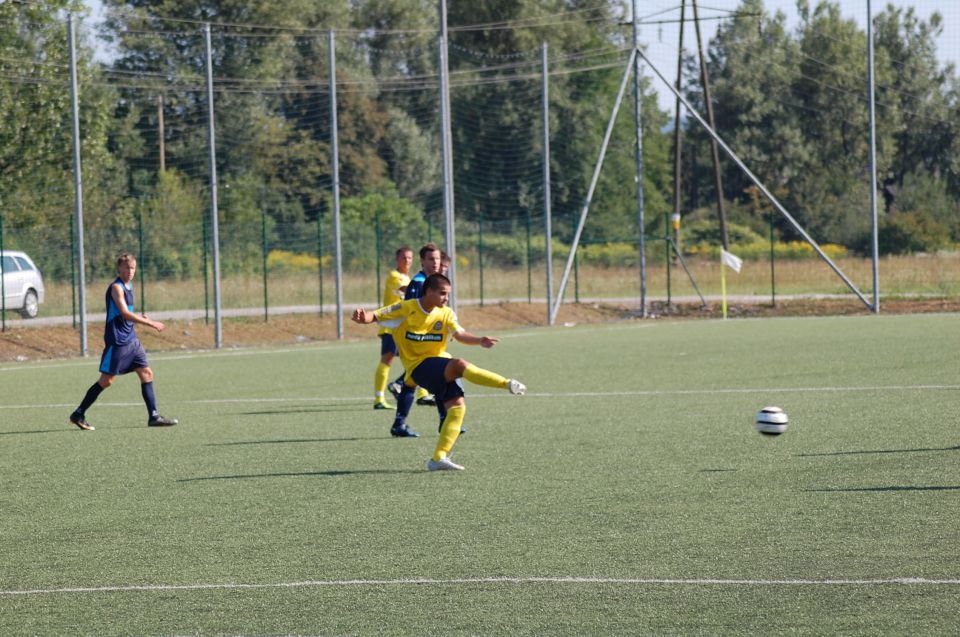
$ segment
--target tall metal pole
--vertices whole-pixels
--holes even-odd
[[[334,227],[336,310],[338,339],[344,340],[342,282],[343,281],[341,243],[340,208],[340,182],[338,136],[337,94],[336,73],[335,44],[334,33],[332,29],[328,33],[328,49],[330,81],[330,112],[332,183],[333,197],[333,223]]]
[[[674,235],[673,244],[680,253],[680,227],[682,211],[682,128],[681,105],[680,100],[676,98],[675,103],[674,134],[674,172],[673,176],[674,200],[673,212],[670,224],[666,225],[665,232],[668,238],[665,254],[667,277],[667,302],[669,306],[672,302],[670,241],[671,227]],[[682,89],[683,61],[683,47],[686,0],[681,0],[681,9],[679,27],[677,66],[676,88],[678,92]]]
[[[3,215],[0,211],[0,331],[6,332],[6,305],[5,301],[6,297],[5,278],[3,270],[2,259],[4,255],[3,224]]]
[[[640,317],[646,317],[647,313],[646,295],[647,289],[645,250],[645,244],[644,175],[642,145],[641,103],[640,61],[639,56],[634,56],[633,70],[635,106],[634,110],[635,130],[636,193],[638,222],[638,242],[640,273]],[[633,14],[633,45],[635,49],[639,49],[639,43],[637,13],[637,0],[633,0],[632,10]]]
[[[543,151],[543,189],[544,193],[545,237],[546,303],[548,325],[553,323],[550,307],[553,292],[552,255],[552,212],[550,166],[550,145],[548,67],[548,44],[544,41],[541,46],[542,86],[542,117]]]
[[[165,134],[164,111],[164,100],[163,95],[158,95],[157,99],[158,117],[159,166],[160,173],[164,173],[166,168],[165,155]]]
[[[74,157],[75,191],[75,209],[77,240],[76,245],[76,258],[78,274],[78,290],[80,325],[80,356],[87,356],[88,352],[86,313],[86,307],[84,237],[82,183],[81,157],[77,71],[76,38],[76,16],[70,12],[68,21],[69,57],[72,112],[72,125]]]
[[[451,259],[447,275],[452,285],[450,300],[451,307],[456,308],[457,289],[456,280],[455,214],[454,205],[450,102],[449,89],[448,40],[446,0],[439,0],[439,17],[440,29],[439,46],[440,112],[444,202],[446,251]]]
[[[208,111],[208,137],[210,172],[210,188],[211,208],[210,212],[211,250],[213,265],[213,277],[215,328],[215,348],[222,348],[222,305],[219,248],[218,201],[214,111],[214,104],[212,70],[212,52],[210,23],[205,23],[204,28],[206,55],[206,72]]]
[[[876,151],[875,93],[874,56],[874,41],[872,29],[872,14],[871,1],[867,0],[868,75],[870,166],[870,193],[872,228],[871,233],[873,285],[873,298],[872,311],[877,315],[880,311],[878,258],[879,254],[878,237],[877,180]]]
[[[701,76],[707,120],[711,129],[716,129],[712,103],[709,79],[703,47],[698,13],[697,0],[691,0],[698,48]],[[721,179],[719,151],[717,142],[711,138],[711,151],[714,169],[714,182],[716,194],[722,246],[724,250],[729,250],[729,244],[726,220],[726,212]]]

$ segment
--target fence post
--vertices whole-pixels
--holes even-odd
[[[266,221],[266,212],[262,209],[262,260],[263,282],[264,312],[264,321],[269,322],[268,305],[268,247]]]
[[[145,294],[145,277],[144,272],[146,268],[144,267],[143,230],[143,217],[142,198],[139,203],[137,219],[138,223],[138,262],[140,266],[138,269],[140,277],[140,313],[146,313]]]
[[[532,304],[532,260],[531,237],[531,217],[530,210],[527,208],[526,221],[526,239],[527,247],[526,260],[527,264],[528,304]]]
[[[6,332],[6,306],[5,301],[6,297],[5,290],[5,275],[2,264],[2,258],[5,253],[4,250],[3,227],[3,217],[0,213],[0,331]]]
[[[76,262],[72,257],[70,258],[71,284],[71,306],[72,328],[76,330]],[[70,255],[75,254],[74,218],[71,214],[70,219]]]
[[[480,284],[480,308],[484,307],[484,280],[483,239],[483,235],[484,217],[482,212],[479,216],[479,232],[478,253]]]
[[[204,291],[205,324],[209,326],[209,288],[208,271],[209,267],[208,260],[208,242],[209,242],[207,225],[208,219],[204,214],[201,218],[203,244],[203,269]]]
[[[672,305],[671,272],[671,252],[670,235],[671,231],[670,220],[670,213],[665,211],[664,215],[665,225],[665,233],[664,237],[665,245],[665,262],[667,305],[668,309]]]
[[[575,302],[580,303],[579,290],[579,251],[576,246],[572,246],[575,252],[575,257],[573,262],[574,278],[574,282]],[[576,218],[576,211],[572,210],[573,225],[572,228],[576,228],[577,223]],[[574,233],[574,238],[576,238],[576,234]]]
[[[575,255],[574,264],[575,290],[575,303],[580,304],[579,278],[579,253]]]
[[[775,239],[774,234],[774,217],[775,211],[771,207],[770,216],[770,254],[771,276],[771,305],[776,307],[775,288],[775,247],[774,243]]]
[[[318,211],[317,220],[317,250],[318,268],[319,290],[320,315],[323,316],[324,312],[323,275],[323,258],[322,235],[322,214]]]
[[[382,232],[380,218],[380,212],[378,209],[375,214],[375,223],[376,221],[375,232],[376,262],[376,284],[377,288],[376,304],[378,304],[383,297],[381,287],[381,265],[382,243]]]

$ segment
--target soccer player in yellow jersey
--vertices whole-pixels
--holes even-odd
[[[451,285],[448,278],[437,272],[427,277],[422,298],[408,300],[370,312],[360,308],[354,311],[352,320],[363,325],[376,321],[393,329],[400,357],[406,370],[405,381],[408,385],[416,384],[426,388],[434,394],[445,414],[436,448],[427,465],[429,470],[462,470],[463,466],[455,463],[449,458],[451,450],[459,435],[466,410],[463,387],[461,377],[480,385],[505,389],[516,396],[525,393],[526,387],[520,382],[478,367],[463,359],[453,357],[445,350],[450,336],[461,343],[491,348],[499,341],[495,338],[474,335],[464,330],[453,310],[447,306]]]
[[[375,397],[373,408],[381,410],[393,408],[385,402],[385,393],[389,379],[389,370],[397,351],[391,329],[382,326],[378,333],[381,343],[381,357],[375,373],[374,382]],[[404,246],[397,249],[395,254],[396,264],[396,269],[390,272],[384,285],[383,306],[389,306],[403,300],[405,290],[410,281],[409,272],[413,259],[413,253],[411,248]]]

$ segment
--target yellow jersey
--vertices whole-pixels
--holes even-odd
[[[421,299],[411,299],[375,310],[374,315],[380,324],[392,329],[401,360],[409,377],[420,363],[427,358],[436,357],[451,358],[450,354],[445,351],[450,336],[463,330],[454,311],[447,306],[437,307],[429,312],[425,311],[421,305]]]
[[[399,289],[408,285],[411,277],[396,270],[392,270],[388,275],[385,282],[384,289],[382,307],[390,306],[403,300],[405,294]],[[377,335],[393,333],[390,329],[382,326]]]

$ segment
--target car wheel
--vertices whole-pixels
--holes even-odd
[[[21,313],[24,318],[35,318],[39,312],[39,306],[37,294],[34,290],[28,290],[25,296],[23,308],[21,309]]]

